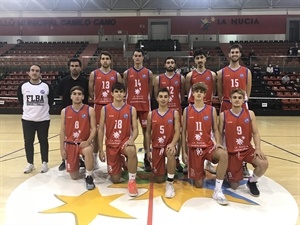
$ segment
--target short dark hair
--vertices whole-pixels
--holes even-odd
[[[232,89],[230,93],[230,97],[232,97],[233,94],[237,93],[243,96],[244,100],[245,98],[245,91],[239,88],[234,88],[236,89]]]
[[[41,73],[41,66],[37,64],[32,64],[30,68],[33,66],[35,66],[39,67]]]
[[[198,82],[194,84],[193,84],[192,88],[192,92],[198,91],[198,90],[202,91],[206,93],[208,88],[206,84],[202,82]]]
[[[108,56],[110,59],[111,61],[112,57],[111,54],[107,51],[102,51],[99,56],[100,61],[102,56],[103,55]]]
[[[82,64],[81,60],[80,60],[77,58],[71,58],[68,62],[68,67],[70,67],[71,62],[78,62],[80,67],[82,66]]]
[[[171,59],[174,60],[174,61],[176,65],[176,61],[174,57],[170,56],[166,58],[164,64],[166,64],[167,60]]]
[[[80,86],[75,86],[70,89],[70,93],[71,95],[73,91],[74,92],[76,90],[78,90],[82,92],[83,95],[84,93],[84,88]]]
[[[231,49],[236,49],[236,48],[240,50],[241,53],[242,47],[240,44],[234,44],[229,47],[229,51],[233,50]]]
[[[136,52],[142,53],[143,57],[145,55],[144,51],[141,49],[135,49],[133,52],[133,56],[135,51]]]
[[[170,94],[168,88],[164,87],[165,88],[160,88],[157,93],[157,97],[159,94],[159,93],[163,92],[167,92],[169,96]]]
[[[120,82],[117,82],[113,84],[112,87],[112,92],[114,92],[114,90],[123,90],[125,93],[125,85],[124,84]]]
[[[193,57],[195,60],[196,56],[204,55],[206,58],[206,53],[201,49],[196,49],[193,54]]]

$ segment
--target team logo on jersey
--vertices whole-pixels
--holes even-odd
[[[210,80],[211,78],[210,77],[206,77],[206,80]]]
[[[177,86],[179,83],[178,81],[175,81],[174,84],[175,85]]]
[[[84,114],[83,113],[82,118],[86,118],[87,116],[88,115]]]
[[[244,121],[245,123],[249,123],[250,120],[248,119],[250,118],[246,118]]]
[[[244,74],[240,74],[240,77],[243,78],[244,76]]]
[[[45,91],[43,90],[40,91],[41,94],[45,94]]]
[[[168,121],[169,124],[172,124],[173,122],[172,118],[171,120],[170,118]]]
[[[144,74],[143,73],[142,78],[146,79],[144,78],[147,78],[147,76],[148,75]]]
[[[204,116],[204,119],[205,121],[209,119],[209,116]]]
[[[115,80],[115,77],[112,77],[109,79],[114,80]]]
[[[128,114],[124,114],[124,118],[128,119],[126,118],[128,118]]]

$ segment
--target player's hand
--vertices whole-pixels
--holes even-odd
[[[61,155],[62,159],[66,160],[67,158],[66,152],[65,149],[61,149]]]
[[[88,147],[90,144],[90,142],[86,141],[82,141],[79,146],[79,147],[83,149],[84,148]]]
[[[130,137],[130,139],[128,139],[127,143],[126,141],[126,146],[134,146],[134,142]]]
[[[99,151],[99,158],[101,162],[105,162],[105,158],[106,159],[104,151]]]
[[[147,160],[150,162],[152,162],[152,154],[149,150],[149,152],[147,152]]]
[[[168,152],[172,157],[174,155],[175,157],[176,153],[176,147],[174,145],[171,144],[167,145],[166,150],[166,152]]]
[[[262,160],[267,160],[267,158],[265,154],[259,149],[257,148],[254,153],[255,155],[255,157],[257,157]]]
[[[184,152],[182,155],[182,160],[185,165],[189,164],[188,163],[188,157],[187,153]]]

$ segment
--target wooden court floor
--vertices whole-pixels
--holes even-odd
[[[288,190],[295,199],[298,205],[298,209],[300,209],[300,117],[257,117],[258,125],[262,142],[261,147],[268,157],[270,166],[265,175],[278,183]],[[23,170],[26,164],[25,153],[23,147],[23,140],[20,115],[2,115],[0,117],[0,200],[0,224],[4,224],[6,203],[9,196],[16,187],[27,179],[39,173],[41,164],[39,150],[39,146],[35,144],[35,165],[36,169],[31,174],[23,175]],[[61,159],[59,149],[59,137],[60,117],[57,115],[53,115],[51,121],[49,136],[50,149],[49,156],[49,167],[55,167],[61,163]],[[141,132],[136,142],[138,148],[142,147],[142,137]],[[300,225],[300,219],[298,218],[298,225]]]

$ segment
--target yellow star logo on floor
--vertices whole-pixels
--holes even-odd
[[[84,192],[84,193],[78,196],[68,196],[56,195],[54,196],[66,204],[47,210],[40,212],[43,213],[73,213],[76,219],[76,224],[84,225],[88,225],[98,215],[108,216],[112,217],[132,219],[135,218],[131,216],[110,205],[111,202],[125,194],[116,194],[105,196],[101,195],[100,191],[97,187],[93,190]]]

